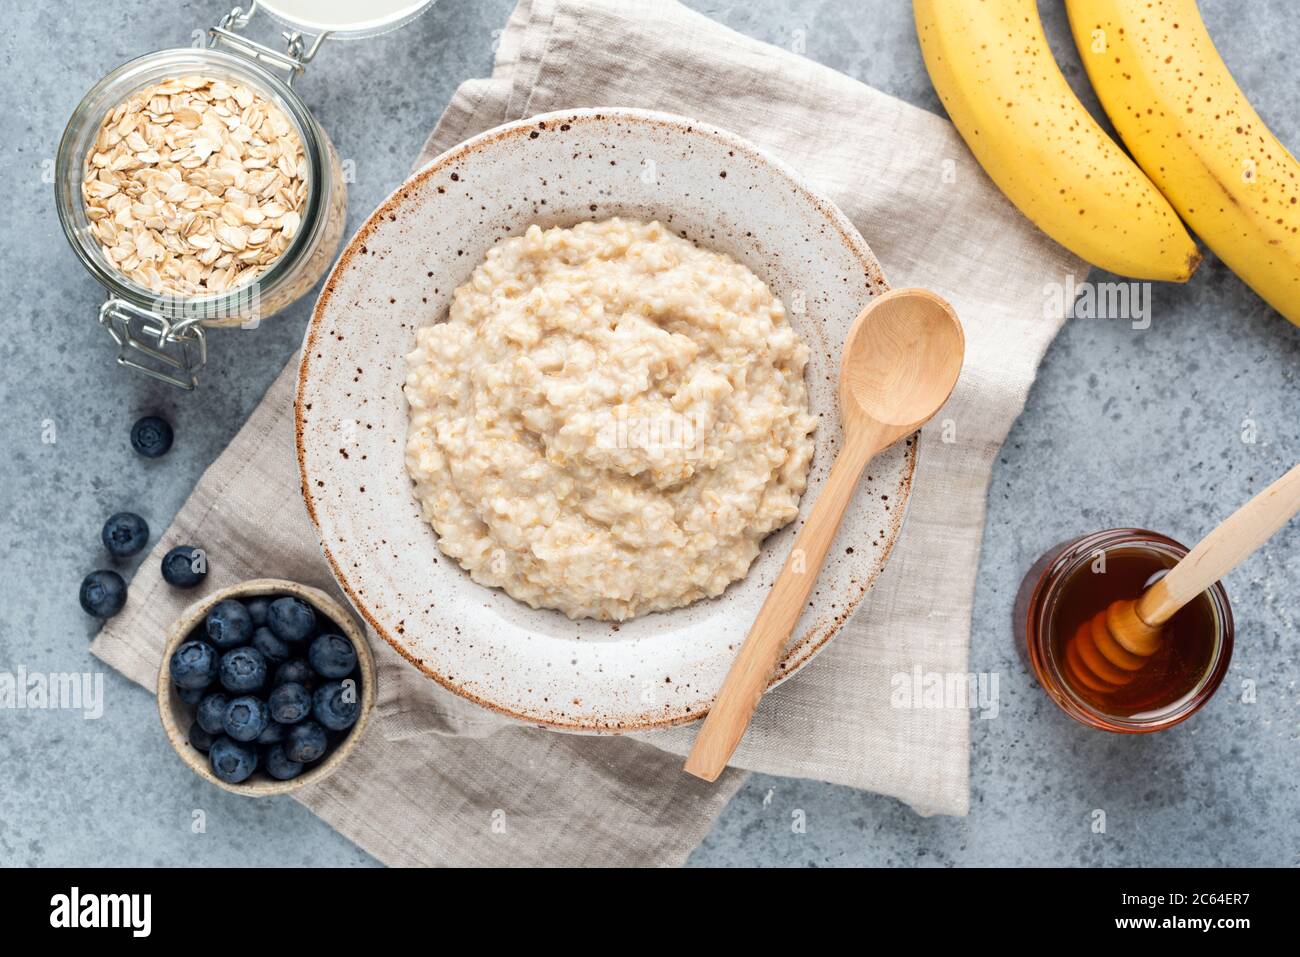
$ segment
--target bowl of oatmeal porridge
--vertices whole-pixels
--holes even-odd
[[[398,188],[352,239],[321,294],[305,339],[295,412],[304,500],[336,578],[373,629],[423,674],[472,701],[533,724],[586,732],[629,732],[690,721],[706,712],[834,458],[840,439],[835,384],[843,335],[866,301],[888,288],[870,249],[846,219],[784,167],[734,135],[684,118],[630,110],[582,110],[540,116],[489,131],[441,155]],[[883,567],[901,524],[916,458],[910,442],[874,460],[773,682],[794,674],[834,635]]]
[[[495,246],[453,297],[447,321],[416,329],[416,348],[407,358],[405,393],[411,412],[406,463],[423,516],[437,532],[439,548],[481,584],[499,588],[530,607],[556,609],[574,619],[593,618],[618,622],[716,597],[746,574],[766,537],[795,518],[813,454],[816,420],[810,413],[804,375],[811,349],[790,326],[783,305],[754,273],[725,254],[700,247],[653,222],[616,218],[542,230],[537,224]]]

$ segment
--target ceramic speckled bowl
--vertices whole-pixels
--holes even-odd
[[[820,422],[801,522],[824,481],[841,439],[835,391],[840,349],[850,324],[871,297],[888,289],[879,267],[862,237],[836,208],[803,185],[794,173],[732,134],[680,117],[633,110],[583,110],[540,116],[485,132],[439,157],[397,189],[362,226],[342,255],[320,297],[305,338],[296,405],[298,455],[305,502],[336,578],[369,624],[418,669],[453,691],[492,709],[536,724],[587,732],[625,732],[689,721],[705,714],[790,547],[797,521],[769,538],[747,576],[718,598],[624,622],[571,621],[559,612],[530,609],[499,590],[482,587],[436,548],[436,534],[421,518],[404,465],[407,406],[403,395],[404,357],[414,347],[414,329],[444,319],[453,293],[499,239],[520,234],[534,221],[546,227],[614,216],[659,220],[678,234],[734,257],[764,279],[787,306],[791,322],[813,350],[807,373],[812,411]],[[883,567],[901,526],[915,463],[914,440],[885,452],[869,466],[807,610],[799,621],[773,684],[793,674],[833,637]]]

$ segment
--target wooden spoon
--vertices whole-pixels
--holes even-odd
[[[722,772],[740,741],[812,589],[865,464],[880,451],[916,431],[948,400],[964,360],[964,334],[952,307],[940,297],[923,289],[898,289],[881,296],[864,309],[850,328],[842,355],[839,389],[843,444],[828,477],[730,671],[685,763],[685,771],[711,782]]]
[[[1296,466],[1241,507],[1200,541],[1184,558],[1137,599],[1115,601],[1080,628],[1074,640],[1079,658],[1073,669],[1080,681],[1096,690],[1105,691],[1130,680],[1160,647],[1163,626],[1174,614],[1243,561],[1300,511],[1300,465]]]

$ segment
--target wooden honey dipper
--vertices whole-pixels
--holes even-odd
[[[1300,468],[1298,464],[1236,511],[1198,543],[1170,571],[1135,600],[1117,600],[1082,624],[1065,647],[1066,667],[1079,682],[1095,691],[1108,692],[1131,681],[1161,646],[1163,626],[1173,615],[1248,557],[1300,511]]]

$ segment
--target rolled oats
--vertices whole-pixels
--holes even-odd
[[[91,230],[108,260],[131,280],[159,294],[196,298],[226,291],[255,279],[281,257],[298,232],[308,192],[307,163],[301,138],[282,110],[248,86],[198,75],[170,78],[136,93],[108,113],[85,162],[82,195]]]

